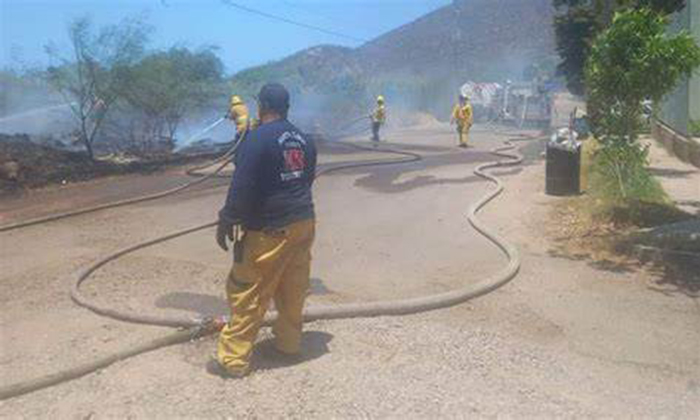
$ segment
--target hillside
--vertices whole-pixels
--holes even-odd
[[[244,70],[235,75],[235,79],[245,90],[249,87],[256,87],[266,81],[285,79],[293,89],[300,91],[309,88],[319,87],[331,89],[339,80],[357,78],[361,74],[362,70],[355,59],[353,50],[345,47],[322,45],[303,50],[279,61],[264,65]]]
[[[325,114],[324,119],[343,119],[339,116],[359,114],[371,106],[371,98],[378,92],[385,94],[390,102],[409,109],[430,112],[444,118],[458,86],[467,80],[488,81],[519,80],[526,68],[535,64],[553,67],[555,53],[552,24],[553,12],[550,0],[455,0],[452,4],[436,10],[412,22],[395,29],[355,49],[332,46],[319,46],[302,51],[282,60],[242,71],[234,76],[232,83],[234,90],[251,97],[265,80],[276,80],[286,84],[295,93],[303,93],[303,103],[295,104],[303,115]]]
[[[262,84],[268,81],[278,81],[284,83],[289,89],[295,102],[293,108],[295,120],[309,127],[318,123],[315,117],[319,115],[326,119],[339,115],[357,112],[358,106],[357,100],[365,95],[362,84],[364,79],[363,70],[359,65],[352,49],[335,46],[317,46],[299,52],[279,61],[241,71],[234,76],[232,83],[234,92],[242,95],[248,99],[252,99]]]
[[[381,74],[385,73],[404,72],[428,77],[447,74],[486,81],[497,81],[507,78],[519,78],[527,64],[544,60],[554,53],[554,37],[552,25],[553,13],[550,0],[456,0],[453,5],[446,6],[381,36],[357,49],[354,54],[367,70]]]

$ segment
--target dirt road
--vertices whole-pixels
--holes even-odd
[[[366,417],[498,415],[633,415],[687,417],[700,413],[700,332],[697,327],[700,314],[697,301],[683,296],[667,296],[647,290],[645,273],[618,273],[551,256],[541,227],[548,222],[547,199],[540,192],[542,184],[538,145],[530,143],[525,167],[503,174],[509,188],[505,196],[490,208],[484,218],[518,243],[525,255],[522,273],[511,285],[477,301],[448,310],[406,317],[312,323],[307,326],[304,361],[286,367],[272,356],[265,336],[256,360],[259,370],[247,379],[227,382],[208,375],[203,368],[214,346],[211,338],[135,357],[73,382],[0,403],[0,415],[7,417],[183,417],[271,416],[278,417]],[[451,289],[494,272],[503,262],[501,255],[466,225],[465,211],[489,186],[471,174],[477,164],[494,159],[487,151],[502,138],[486,130],[474,133],[474,149],[456,149],[451,129],[437,125],[390,133],[389,141],[425,155],[424,161],[415,164],[341,172],[319,180],[315,190],[319,217],[319,235],[315,250],[311,304],[407,297]],[[69,301],[66,275],[89,261],[125,245],[214,219],[226,188],[209,188],[146,204],[112,210],[2,235],[0,286],[1,370],[7,382],[32,377],[163,334],[169,330],[113,322],[76,307]],[[217,313],[225,310],[222,281],[231,257],[218,251],[208,230],[137,253],[103,269],[87,289],[99,300],[138,312]],[[331,145],[323,150],[321,163],[377,158]]]

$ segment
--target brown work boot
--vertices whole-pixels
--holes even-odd
[[[249,367],[241,369],[236,369],[228,368],[222,365],[219,361],[214,358],[209,360],[206,366],[207,372],[213,375],[218,376],[224,379],[237,379],[242,378],[250,374],[251,369]]]
[[[284,362],[291,363],[295,363],[301,361],[303,358],[301,352],[292,352],[294,353],[284,351],[275,345],[272,348],[274,355],[279,359]]]

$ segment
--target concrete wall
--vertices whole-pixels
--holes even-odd
[[[674,130],[684,135],[689,135],[689,126],[690,120],[700,120],[700,73],[696,72],[694,76],[687,80],[683,81],[675,91],[666,98],[660,109],[659,117],[666,124]],[[700,43],[700,0],[688,0],[688,4],[686,8],[674,17],[670,25],[669,31],[674,32],[681,30],[690,30],[695,37],[698,43]]]
[[[652,136],[660,142],[669,152],[677,157],[681,160],[700,168],[700,142],[694,140],[681,135],[667,126],[660,122],[655,122],[652,126]]]

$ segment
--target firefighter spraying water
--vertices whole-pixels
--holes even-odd
[[[230,119],[235,124],[236,130],[235,142],[238,142],[246,131],[256,126],[257,124],[256,120],[251,118],[249,112],[248,108],[243,101],[240,96],[234,94],[231,98],[228,112],[226,113],[225,118]]]

